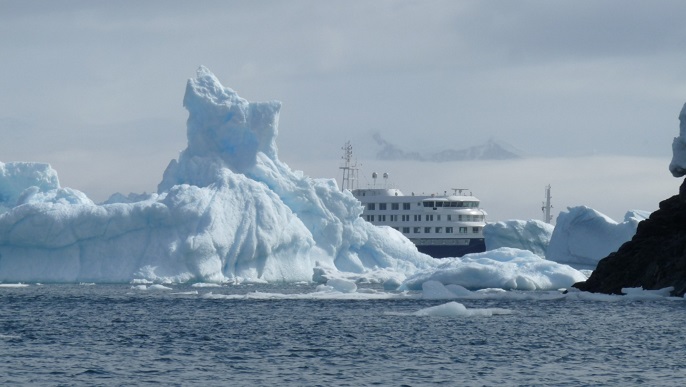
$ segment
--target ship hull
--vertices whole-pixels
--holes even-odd
[[[485,242],[484,238],[474,238],[466,245],[449,245],[427,244],[416,244],[419,251],[432,257],[437,258],[457,257],[461,257],[464,255],[472,253],[478,253],[486,251]]]

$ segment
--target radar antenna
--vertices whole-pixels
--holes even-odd
[[[462,196],[462,192],[464,191],[468,191],[470,189],[466,188],[451,188],[453,191],[453,195],[458,196]]]
[[[545,202],[543,202],[542,209],[544,217],[544,221],[549,224],[551,223],[552,219],[551,210],[553,207],[551,203],[551,187],[552,186],[548,185],[545,188]]]
[[[344,161],[344,165],[338,168],[342,170],[343,174],[341,185],[341,190],[349,190],[351,191],[355,189],[357,184],[357,178],[359,169],[357,167],[357,163],[353,161],[352,157],[353,155],[352,146],[348,140],[342,148],[343,154],[342,158]]]

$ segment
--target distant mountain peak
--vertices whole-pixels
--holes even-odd
[[[377,153],[376,158],[382,160],[411,160],[435,162],[441,162],[471,160],[498,160],[517,159],[522,158],[522,152],[509,144],[492,138],[483,144],[461,149],[447,149],[434,153],[422,153],[415,151],[408,151],[401,149],[383,138],[379,133],[375,133],[373,137],[376,142],[381,148]]]

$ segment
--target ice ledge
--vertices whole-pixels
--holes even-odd
[[[681,177],[686,175],[686,105],[685,103],[679,115],[680,125],[680,133],[679,137],[675,137],[672,144],[673,156],[672,160],[669,166],[670,171],[674,177]]]

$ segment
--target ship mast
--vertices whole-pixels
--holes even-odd
[[[353,154],[352,150],[352,146],[348,140],[342,148],[343,154],[342,158],[344,161],[344,165],[338,168],[343,171],[343,175],[341,185],[341,190],[349,190],[351,191],[357,187],[355,187],[357,182],[358,170],[356,163],[352,159]]]
[[[544,217],[544,221],[549,224],[551,223],[552,219],[551,211],[552,207],[551,200],[551,187],[552,186],[548,185],[545,188],[545,201],[543,204],[542,209]]]

